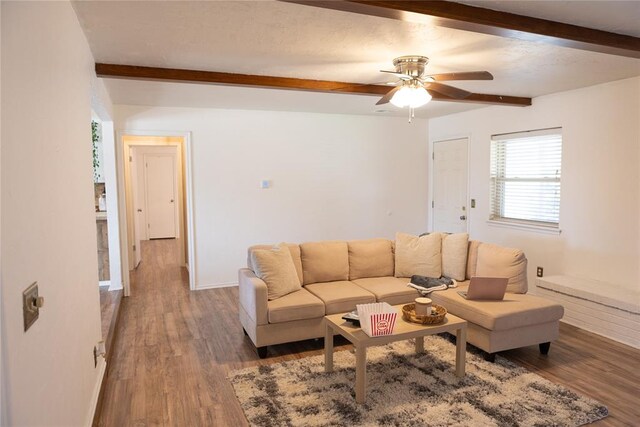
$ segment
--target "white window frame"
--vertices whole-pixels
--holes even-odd
[[[493,135],[491,138],[491,154],[490,181],[490,214],[488,223],[493,226],[513,228],[556,234],[560,234],[560,219],[559,212],[557,221],[549,222],[547,221],[513,218],[502,216],[504,212],[504,201],[496,200],[498,196],[496,190],[499,171],[502,170],[504,175],[505,164],[497,164],[494,171],[493,163],[497,161],[494,157],[497,144],[502,142],[535,137],[545,137],[553,135],[559,135],[562,143],[562,128],[545,129],[505,134]],[[556,177],[545,177],[535,178],[525,177],[521,178],[517,177],[502,177],[501,182],[557,182],[560,187],[561,181],[561,171]],[[561,194],[558,197],[558,212],[560,208],[560,200]],[[498,215],[495,211],[497,205],[501,211]]]

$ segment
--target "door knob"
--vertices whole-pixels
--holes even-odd
[[[466,215],[463,215],[458,218],[461,220],[466,220]]]
[[[172,199],[171,198],[170,203],[174,203],[174,199]]]
[[[142,211],[142,209],[137,209],[137,212],[141,213]]]

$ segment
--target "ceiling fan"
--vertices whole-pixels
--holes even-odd
[[[471,92],[441,83],[438,81],[471,80],[493,80],[492,74],[486,71],[459,72],[425,75],[425,68],[429,61],[428,57],[411,55],[398,57],[393,60],[396,71],[379,70],[382,72],[394,75],[400,79],[396,86],[383,96],[375,105],[390,103],[400,108],[409,106],[410,110],[424,105],[432,99],[428,91],[434,91],[455,99],[463,99],[469,96]],[[410,116],[414,116],[412,110]]]

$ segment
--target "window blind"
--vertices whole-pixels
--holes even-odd
[[[562,142],[561,128],[540,131],[524,132],[515,134],[493,135],[491,145],[491,220],[526,223],[558,228],[559,222]]]

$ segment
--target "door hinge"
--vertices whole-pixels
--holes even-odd
[[[432,208],[436,207],[435,206],[435,202],[433,200],[432,202]]]
[[[136,251],[136,245],[133,245],[133,251]]]
[[[148,228],[150,228],[150,224],[148,224]]]
[[[435,154],[436,153],[432,152],[432,160],[435,160]]]
[[[132,156],[129,156],[129,161],[132,162]]]

